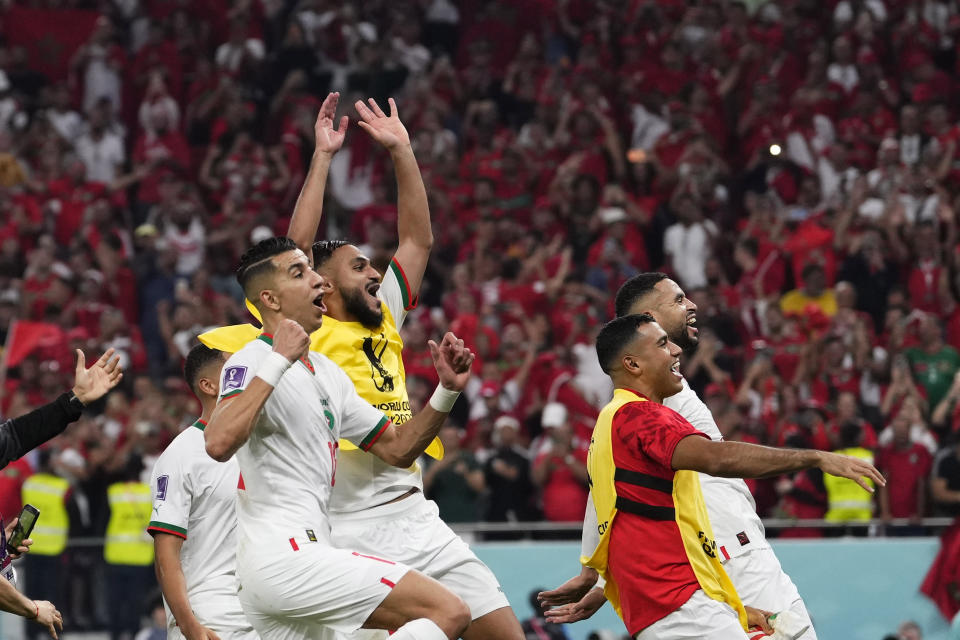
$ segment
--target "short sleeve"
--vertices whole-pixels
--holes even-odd
[[[153,508],[147,530],[153,536],[158,532],[170,534],[186,539],[190,511],[193,499],[191,478],[189,474],[189,465],[182,464],[184,457],[178,454],[175,447],[169,447],[165,453],[160,456],[154,467],[151,478],[151,488],[153,499]]]
[[[220,400],[236,396],[245,390],[255,376],[259,365],[267,354],[263,349],[244,348],[230,357],[223,367],[220,378],[219,395]]]
[[[347,440],[363,450],[368,451],[382,435],[390,425],[390,420],[384,413],[370,404],[359,396],[353,383],[340,367],[335,368],[338,384],[341,390],[342,406],[341,414],[339,418],[339,437]]]
[[[614,416],[612,426],[616,435],[633,453],[645,456],[667,469],[672,469],[672,457],[677,444],[686,437],[693,435],[708,436],[699,431],[678,413],[660,404],[649,401],[627,403]]]
[[[394,256],[382,280],[378,295],[383,302],[389,309],[398,329],[402,326],[408,311],[416,307],[417,299],[410,287],[409,282],[402,267]]]

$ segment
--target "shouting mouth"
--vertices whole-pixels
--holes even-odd
[[[327,308],[324,303],[323,300],[324,295],[321,293],[313,300],[312,304],[319,309],[321,313],[327,313]]]
[[[670,368],[671,373],[679,379],[682,379],[682,375],[680,372],[680,362],[678,358],[673,364]]]

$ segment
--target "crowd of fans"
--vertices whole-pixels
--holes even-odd
[[[700,345],[684,359],[683,373],[708,404],[726,438],[777,445],[868,449],[891,480],[872,508],[884,520],[960,512],[960,242],[958,227],[960,3],[952,0],[728,1],[436,0],[348,3],[323,0],[73,1],[34,0],[0,10],[0,323],[0,340],[17,320],[56,325],[62,331],[6,372],[0,407],[6,417],[21,414],[58,394],[71,367],[65,345],[96,353],[116,347],[128,372],[124,387],[42,453],[44,463],[69,480],[84,503],[71,526],[77,536],[102,534],[110,478],[148,473],[154,459],[199,410],[179,374],[182,359],[203,328],[249,320],[232,270],[242,250],[257,239],[284,233],[313,149],[313,121],[325,92],[339,89],[346,114],[355,97],[396,98],[427,183],[436,241],[417,308],[403,329],[411,403],[421,407],[435,380],[426,340],[449,328],[479,354],[466,400],[442,435],[448,455],[425,470],[425,485],[447,521],[581,520],[586,496],[585,453],[594,419],[611,390],[592,349],[596,330],[613,314],[612,295],[625,278],[655,268],[670,273],[698,306]],[[383,267],[396,244],[395,188],[388,156],[354,126],[331,168],[321,235],[351,238]],[[97,12],[89,36],[71,55],[63,77],[41,74],[9,30],[24,5],[31,11],[77,9]],[[752,484],[762,516],[822,517],[829,508],[822,476],[806,473]],[[1,512],[16,513],[15,486],[31,471],[31,460],[0,478]]]

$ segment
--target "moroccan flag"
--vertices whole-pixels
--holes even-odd
[[[7,336],[7,346],[4,359],[7,367],[12,368],[18,365],[21,361],[32,353],[35,349],[54,346],[64,341],[65,335],[62,329],[54,324],[38,322],[27,322],[19,321],[14,323]]]
[[[80,46],[89,39],[100,13],[95,11],[64,9],[38,9],[13,6],[2,15],[3,32],[10,46],[22,46],[26,49],[29,68],[45,74],[52,82],[65,79],[68,72],[70,59]]]

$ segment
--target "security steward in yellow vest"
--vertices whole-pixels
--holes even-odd
[[[825,520],[837,522],[870,521],[874,507],[872,494],[865,493],[854,481],[824,473],[824,483],[827,495],[828,509],[825,515]],[[834,453],[855,457],[872,464],[874,460],[873,452],[860,446],[862,431],[859,425],[850,423],[843,426],[840,433],[841,448]],[[868,481],[872,489],[874,483]]]
[[[107,491],[110,514],[105,536],[104,555],[107,565],[108,600],[110,608],[110,628],[112,637],[118,637],[125,632],[132,636],[138,631],[140,618],[144,612],[146,597],[157,586],[153,568],[154,551],[152,539],[146,531],[152,511],[152,494],[150,488],[131,473],[128,480],[111,484]]]

